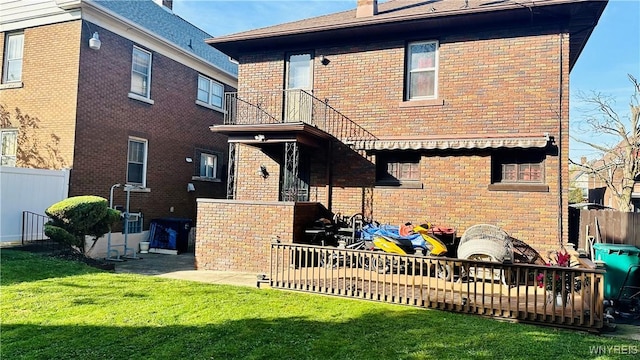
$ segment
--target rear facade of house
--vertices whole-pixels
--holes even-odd
[[[266,270],[269,243],[276,238],[285,242],[306,242],[302,228],[320,215],[364,213],[365,218],[392,224],[429,222],[458,229],[458,237],[472,224],[491,223],[542,251],[567,242],[569,74],[607,2],[585,1],[549,1],[523,2],[456,1],[438,2],[407,1],[358,1],[358,9],[208,40],[210,44],[240,61],[238,93],[227,94],[228,111],[224,126],[213,126],[212,131],[229,135],[230,148],[228,200],[198,202],[199,224],[196,253],[198,268]],[[220,229],[233,222],[256,224],[230,236],[220,235]],[[224,218],[217,215],[222,208],[228,211]]]
[[[223,92],[236,90],[237,67],[222,53],[203,42],[209,35],[172,13],[172,1],[43,1],[2,1],[3,16],[0,37],[3,68],[0,102],[11,120],[3,126],[3,165],[22,167],[57,169],[71,168],[69,195],[97,195],[109,199],[112,186],[122,184],[113,188],[113,205],[126,207],[125,184],[134,188],[130,195],[130,212],[138,214],[129,224],[129,232],[141,233],[148,228],[151,219],[169,217],[195,220],[196,197],[225,197],[227,137],[209,132],[208,127],[223,121]]]

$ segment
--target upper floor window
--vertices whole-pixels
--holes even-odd
[[[200,161],[200,177],[214,179],[218,179],[217,172],[217,156],[212,154],[202,153]]]
[[[380,153],[376,155],[376,184],[381,185],[405,185],[413,183],[418,184],[420,180],[420,155],[417,153],[411,153],[404,152],[400,153]]]
[[[1,140],[0,165],[5,166],[16,166],[17,138],[18,130],[11,130],[3,130],[0,132]]]
[[[138,185],[146,188],[147,149],[147,140],[138,138],[130,137],[128,144],[128,153],[127,176],[127,184]]]
[[[197,99],[199,103],[221,109],[223,108],[223,95],[224,89],[223,85],[213,80],[203,76],[199,74],[198,79]]]
[[[427,42],[416,42],[408,44],[407,53],[406,86],[406,99],[410,100],[433,99],[437,97],[437,76],[438,58],[437,54],[438,48],[438,41],[429,41]]]
[[[150,95],[151,71],[152,57],[151,53],[134,46],[133,51],[132,59],[131,82],[131,93],[149,99]]]
[[[21,81],[24,40],[24,33],[20,32],[21,33],[8,33],[5,38],[5,42],[3,70],[3,75],[2,82],[5,83],[17,82]]]

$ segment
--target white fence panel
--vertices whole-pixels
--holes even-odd
[[[17,242],[21,240],[22,220],[22,211],[29,211],[43,215],[46,208],[55,203],[68,197],[69,185],[69,169],[55,170],[33,169],[1,166],[0,171],[0,242]]]

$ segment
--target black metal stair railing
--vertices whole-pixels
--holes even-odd
[[[252,125],[263,124],[296,123],[302,122],[316,127],[342,141],[355,139],[370,140],[375,139],[375,136],[340,112],[329,105],[327,101],[323,101],[315,97],[307,91],[299,89],[292,90],[256,91],[225,93],[225,100],[226,111],[224,125]]]

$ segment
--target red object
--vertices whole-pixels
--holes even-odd
[[[413,226],[409,224],[410,225],[406,225],[406,224],[404,225],[400,225],[398,231],[400,236],[405,237],[409,236],[413,231]]]
[[[429,232],[435,235],[452,235],[456,233],[456,232],[455,228],[451,228],[439,226],[435,226],[430,229],[429,228]]]

